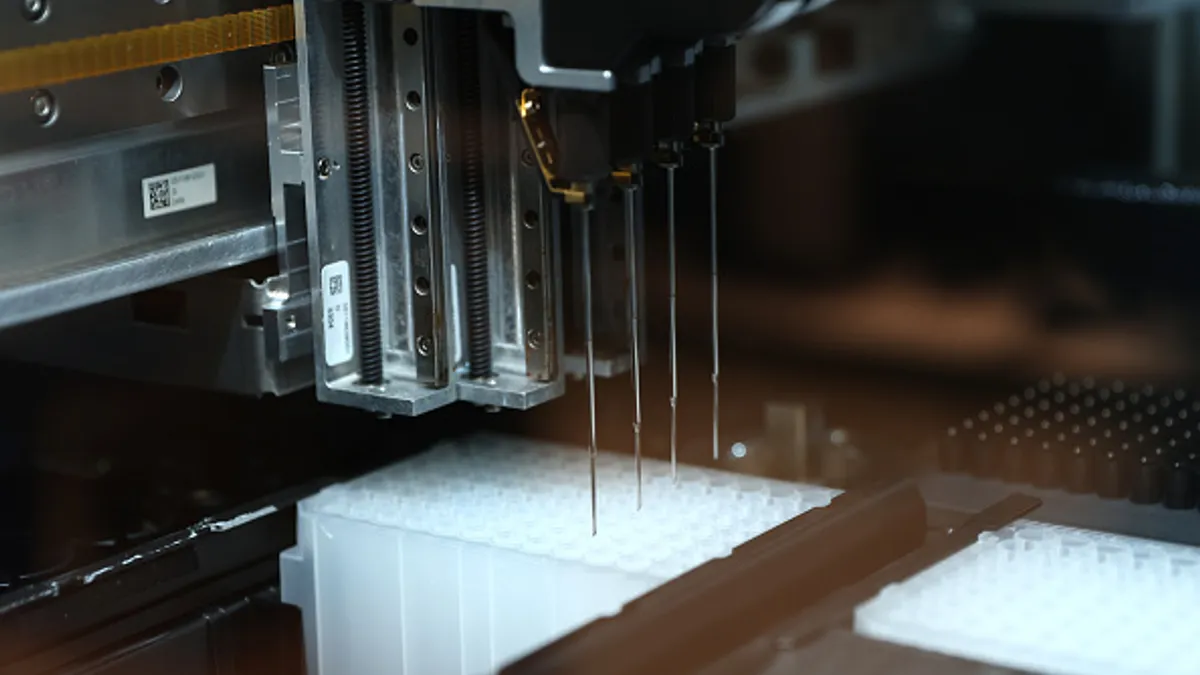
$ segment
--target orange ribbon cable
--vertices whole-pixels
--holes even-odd
[[[45,87],[71,81],[234,51],[286,42],[295,39],[294,11],[291,4],[254,10],[23,48],[0,52],[0,94]]]

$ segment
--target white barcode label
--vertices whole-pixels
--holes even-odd
[[[217,203],[217,185],[215,164],[208,164],[176,172],[149,177],[142,180],[143,213],[147,219]]]
[[[354,355],[354,341],[351,311],[350,272],[348,261],[339,261],[322,267],[324,347],[326,365],[331,367],[340,365],[351,360]]]

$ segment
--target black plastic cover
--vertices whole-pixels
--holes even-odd
[[[742,32],[777,4],[777,0],[605,0],[601,2],[581,0],[542,0],[544,53],[548,64],[555,67],[614,71],[620,73],[655,55],[667,45],[686,46],[703,41],[719,41]]]
[[[786,616],[844,586],[853,583],[922,545],[926,535],[926,507],[915,485],[905,482],[843,494],[828,507],[811,511],[735,549],[730,557],[709,562],[631,603],[616,617],[600,620],[502,670],[510,674],[559,673],[647,673],[690,672],[722,656]]]

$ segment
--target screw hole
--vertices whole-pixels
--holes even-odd
[[[417,215],[412,219],[411,228],[414,234],[419,235],[425,235],[428,230],[428,223],[426,219],[423,215]]]
[[[531,209],[524,212],[523,221],[526,228],[535,229],[539,223],[539,215],[537,211]]]
[[[49,4],[49,0],[24,0],[22,3],[22,15],[27,21],[35,23],[43,21],[47,18],[50,9]]]
[[[421,95],[418,91],[412,90],[407,93],[406,98],[406,105],[409,110],[417,111],[421,107],[422,101]]]
[[[333,162],[327,158],[321,157],[323,158],[318,159],[316,166],[317,175],[320,180],[325,180],[329,178],[334,168]]]
[[[156,79],[156,87],[162,100],[166,102],[174,102],[180,97],[183,87],[183,83],[182,78],[178,70],[173,66],[164,66],[158,73]]]
[[[427,296],[430,291],[430,283],[427,277],[419,277],[415,280],[414,289],[417,294],[421,296]]]
[[[536,270],[530,270],[525,276],[526,287],[530,290],[536,290],[540,287],[541,281],[541,274]]]
[[[296,63],[296,56],[294,44],[290,43],[283,43],[273,50],[270,59],[271,65],[279,66]]]
[[[412,28],[407,28],[403,34],[403,38],[406,44],[410,46],[413,46],[417,44],[419,37],[418,32]]]
[[[40,90],[35,92],[32,98],[32,107],[34,116],[38,123],[45,127],[51,126],[57,120],[58,114],[58,105],[54,96],[49,92],[45,90]]]

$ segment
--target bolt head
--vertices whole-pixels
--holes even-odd
[[[531,329],[527,331],[527,344],[530,349],[538,350],[542,347],[544,337],[541,330],[536,329]]]
[[[416,341],[417,352],[422,356],[428,356],[432,350],[432,340],[427,336],[419,336]]]
[[[296,60],[295,50],[293,46],[285,43],[274,49],[271,55],[271,64],[278,66],[294,63]]]
[[[47,0],[22,0],[22,13],[27,20],[35,22],[44,19],[48,9]]]
[[[321,157],[317,162],[316,169],[318,177],[323,180],[329,178],[332,172],[332,162],[327,158]]]
[[[410,156],[408,163],[409,168],[412,172],[417,173],[422,172],[425,166],[423,155],[416,153]]]
[[[532,151],[526,148],[521,151],[520,156],[521,161],[524,166],[530,167],[534,165],[536,160]]]
[[[31,99],[32,112],[39,123],[44,125],[48,125],[54,121],[57,111],[57,105],[54,96],[48,91],[41,90],[34,93]]]

